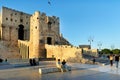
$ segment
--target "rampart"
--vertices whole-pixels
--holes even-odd
[[[47,51],[47,58],[49,58],[53,57],[54,58],[63,60],[64,59],[68,61],[77,62],[75,61],[79,62],[83,62],[83,60],[84,60],[82,55],[85,54],[93,56],[96,56],[97,58],[97,53],[98,53],[96,49],[91,50],[93,49],[88,49],[84,50],[80,48],[72,46],[64,45],[45,45],[45,47]]]

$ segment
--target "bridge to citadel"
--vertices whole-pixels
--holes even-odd
[[[65,59],[69,61],[73,61],[84,62],[83,60],[84,60],[82,55],[85,54],[93,56],[98,56],[98,50],[96,49],[86,49],[72,46],[69,42],[69,41],[64,38],[61,34],[60,32],[60,28],[59,17],[53,16],[46,16],[46,14],[41,12],[37,11],[33,14],[32,15],[30,14],[19,11],[5,7],[2,7],[1,13],[0,16],[0,40],[1,38],[0,45],[1,50],[7,49],[9,48],[9,51],[5,50],[7,51],[6,52],[0,56],[2,58],[19,58],[23,59],[36,58],[54,58],[59,59],[57,58],[64,59]],[[17,56],[12,56],[14,52],[15,55],[15,52]],[[7,53],[9,52],[9,54],[7,57],[6,53]],[[10,48],[8,47],[12,46],[12,48]],[[2,47],[4,46],[5,48]],[[5,44],[7,45],[4,45]]]

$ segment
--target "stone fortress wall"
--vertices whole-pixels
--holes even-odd
[[[1,41],[6,42],[4,43],[8,42],[10,46],[11,44],[17,48],[18,48],[16,54],[19,54],[21,59],[30,58],[50,58],[54,57],[58,59],[58,58],[63,59],[71,60],[72,59],[77,59],[77,60],[82,58],[83,49],[75,47],[71,47],[69,41],[68,41],[61,35],[60,34],[60,23],[59,18],[55,16],[49,17],[51,16],[46,16],[46,14],[41,12],[37,11],[33,14],[29,14],[19,11],[5,7],[2,7],[2,9],[0,17],[0,37]],[[84,53],[91,53],[97,54],[97,50],[84,50]]]
[[[12,9],[6,7],[2,7],[1,14],[1,32],[0,36],[1,34],[1,39],[7,41],[16,41],[20,38],[17,36],[20,36],[21,33],[22,36],[22,33],[19,32],[22,32],[19,30],[23,29],[23,33],[24,33],[23,36],[24,41],[25,40],[29,40],[29,32],[30,20],[30,16],[32,15],[22,12]]]
[[[98,57],[98,53],[97,49],[84,49],[77,47],[65,45],[48,45],[46,44],[45,46],[47,50],[47,57],[50,58],[54,58],[63,60],[64,59],[68,61],[79,62],[83,62],[81,63],[85,62],[82,56],[84,55],[82,54],[86,54],[92,56]]]

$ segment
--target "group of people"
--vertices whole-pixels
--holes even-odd
[[[29,59],[29,62],[31,66],[36,66],[37,64],[36,60],[33,58],[34,59]]]
[[[112,68],[113,64],[114,59],[115,60],[116,66],[117,69],[119,65],[119,59],[120,55],[116,55],[118,54],[114,55],[113,56],[112,51],[109,57],[108,57],[110,61],[110,65]]]
[[[61,72],[67,71],[71,71],[71,67],[67,65],[65,60],[64,60],[61,62],[59,58],[56,63],[56,65],[60,70],[61,68]]]

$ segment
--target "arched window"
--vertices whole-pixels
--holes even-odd
[[[23,25],[19,25],[18,34],[18,39],[23,40],[24,40],[24,26]]]
[[[51,24],[53,23],[49,22],[48,23],[48,28],[50,31],[51,28]]]

